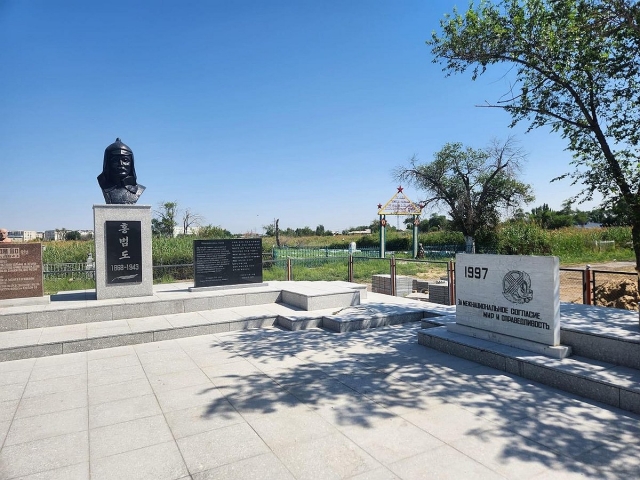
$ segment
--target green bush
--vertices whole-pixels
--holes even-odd
[[[90,252],[95,258],[95,249],[93,241],[59,241],[55,242],[43,242],[44,249],[43,252],[43,264],[76,263],[85,262]]]
[[[465,245],[464,237],[461,232],[444,230],[442,231],[437,231],[425,233],[419,235],[419,242],[426,246]]]
[[[551,243],[549,239],[549,232],[543,229],[534,223],[526,222],[513,222],[502,225],[498,231],[497,240],[498,252],[502,254],[513,255],[547,255],[552,252]]]

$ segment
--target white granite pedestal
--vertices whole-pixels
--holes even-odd
[[[98,300],[104,299],[149,296],[153,295],[153,275],[151,229],[151,205],[127,205],[111,204],[109,205],[94,205],[94,228],[96,252],[96,295]],[[128,264],[126,260],[122,260],[125,269],[117,283],[113,278],[109,281],[109,269],[114,269],[113,265],[108,264],[107,251],[114,248],[114,240],[110,238],[111,246],[107,246],[107,222],[118,222],[125,225],[122,231],[126,231],[129,222],[140,222],[141,250],[140,262],[133,260]],[[127,233],[123,233],[116,241],[122,243],[117,247],[121,249],[121,257],[127,257]]]

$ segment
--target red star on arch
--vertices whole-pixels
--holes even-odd
[[[382,208],[382,204],[380,202],[378,205],[378,209],[381,209]]]
[[[402,193],[403,191],[403,187],[401,186],[399,186],[397,187],[398,193]]]

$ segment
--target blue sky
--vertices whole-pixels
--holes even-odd
[[[464,2],[441,0],[348,0],[130,1],[0,0],[0,88],[2,92],[0,142],[4,151],[1,176],[0,227],[29,230],[93,228],[92,205],[105,203],[95,177],[101,172],[104,149],[118,137],[133,149],[138,182],[148,187],[138,203],[153,205],[170,200],[203,216],[205,224],[221,225],[235,233],[255,231],[279,217],[281,228],[323,225],[334,231],[367,224],[376,217],[377,204],[387,202],[397,190],[392,170],[415,154],[426,163],[445,143],[458,141],[480,149],[492,139],[515,135],[529,156],[521,178],[532,185],[537,199],[528,209],[546,202],[556,209],[576,190],[566,181],[550,184],[550,179],[569,170],[570,156],[560,136],[540,130],[525,135],[526,124],[509,130],[510,116],[500,110],[475,107],[486,100],[493,101],[508,90],[509,78],[501,70],[490,71],[474,83],[467,74],[446,78],[425,43],[443,15]],[[409,186],[404,193],[416,202],[425,197]]]

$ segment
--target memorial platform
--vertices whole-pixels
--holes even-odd
[[[66,292],[51,296],[50,304],[0,308],[0,361],[55,355],[232,331],[275,326],[290,330],[319,327],[341,332],[379,326],[417,321],[427,316],[447,312],[446,308],[384,295],[367,294],[366,286],[347,282],[272,282],[262,286],[209,291],[188,291],[191,284],[183,283],[155,285],[153,296],[97,300],[93,291]]]
[[[122,299],[95,300],[91,291],[70,292],[52,296],[50,304],[0,308],[0,362],[55,355],[252,329],[274,327],[284,330],[300,330],[322,328],[328,331],[343,333],[421,321],[422,327],[418,332],[418,342],[422,345],[627,410],[640,413],[640,334],[636,312],[572,304],[561,304],[561,343],[572,347],[573,357],[556,360],[519,349],[446,331],[446,325],[455,322],[455,307],[367,292],[365,286],[346,282],[271,282],[267,285],[222,291],[190,292],[188,283],[155,285],[153,296]]]

